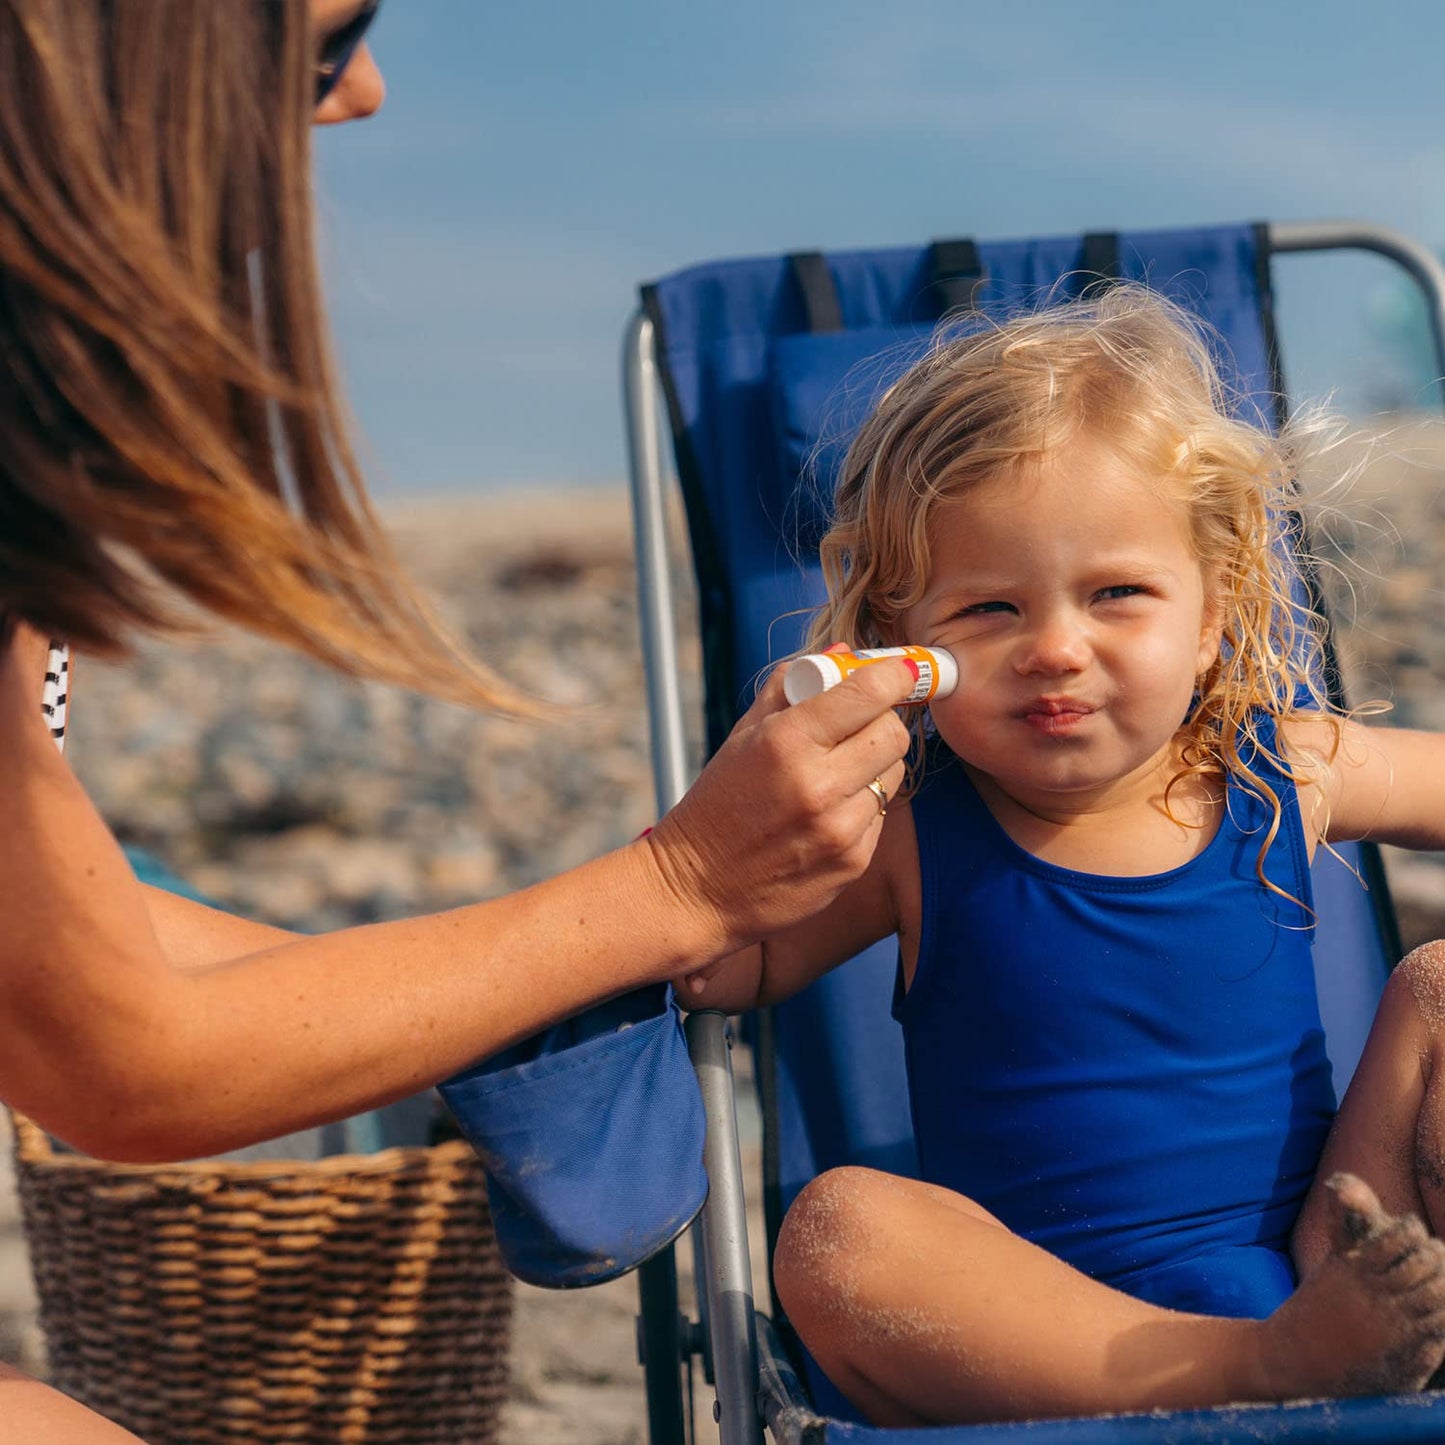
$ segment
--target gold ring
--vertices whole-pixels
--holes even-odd
[[[878,805],[879,817],[886,816],[887,810],[888,795],[885,787],[880,777],[876,777],[866,785],[868,790],[874,795]]]

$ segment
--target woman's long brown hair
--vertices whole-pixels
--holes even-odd
[[[328,351],[313,237],[310,140],[315,50],[307,0],[0,0],[0,614],[103,655],[124,653],[137,633],[185,630],[194,605],[341,669],[473,704],[527,713],[535,708],[452,639],[396,565],[365,497]]]

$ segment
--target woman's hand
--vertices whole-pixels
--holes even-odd
[[[785,704],[779,668],[688,793],[660,822],[647,840],[669,890],[682,907],[709,912],[715,921],[717,957],[820,912],[867,867],[881,832],[882,804],[869,784],[877,778],[891,797],[901,783],[909,733],[894,711],[916,681],[904,661],[891,661],[862,668],[836,687],[791,709]]]

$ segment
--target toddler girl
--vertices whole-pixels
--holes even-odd
[[[1445,847],[1445,738],[1360,726],[1321,697],[1318,620],[1294,597],[1285,546],[1296,447],[1232,416],[1206,340],[1177,307],[1137,287],[1119,286],[1097,300],[1047,310],[941,343],[885,395],[847,455],[822,556],[829,594],[808,646],[926,644],[954,654],[961,682],[919,722],[911,786],[890,803],[871,868],[817,917],[683,980],[690,1006],[737,1010],[785,997],[888,933],[899,938],[901,1021],[922,1179],[848,1167],[816,1178],[795,1201],[779,1236],[774,1278],[791,1321],[829,1376],[875,1422],[895,1425],[1128,1410],[1419,1388],[1445,1356],[1445,1245],[1431,1236],[1445,1221],[1445,1076],[1439,1071],[1445,955],[1422,949],[1392,979],[1354,1082],[1336,1118],[1313,979],[1310,860],[1317,847],[1366,836],[1415,848]]]

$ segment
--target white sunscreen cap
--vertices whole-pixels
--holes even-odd
[[[788,703],[794,705],[816,696],[840,682],[845,674],[828,654],[811,654],[794,659],[787,667],[784,677],[784,694]]]

